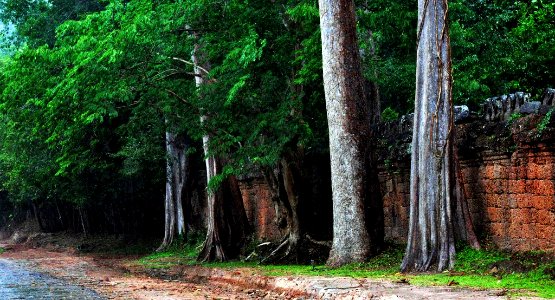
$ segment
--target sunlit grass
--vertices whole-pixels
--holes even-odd
[[[555,281],[543,271],[547,268],[555,268],[555,262],[551,260],[539,263],[528,257],[540,257],[543,253],[535,253],[523,254],[513,258],[524,265],[529,266],[532,271],[521,273],[502,273],[490,274],[492,264],[511,259],[511,254],[495,250],[475,250],[468,248],[461,248],[457,254],[457,261],[453,270],[441,273],[411,274],[405,274],[399,273],[399,268],[403,255],[403,249],[398,246],[391,246],[388,250],[364,263],[352,264],[338,268],[330,268],[324,265],[261,265],[254,262],[243,262],[239,261],[199,264],[206,267],[223,268],[249,268],[260,274],[268,276],[333,276],[376,279],[407,282],[414,285],[427,286],[447,286],[486,289],[506,289],[510,295],[530,295],[548,298],[555,298]],[[200,249],[199,243],[191,245],[184,245],[180,247],[174,247],[167,251],[153,254],[140,259],[138,263],[148,268],[157,269],[170,268],[178,264],[198,264],[195,259]]]

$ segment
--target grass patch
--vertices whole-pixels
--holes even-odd
[[[189,242],[186,243],[182,241],[176,241],[167,249],[163,251],[153,253],[139,259],[138,264],[150,269],[168,269],[176,265],[190,265],[197,264],[196,259],[202,245],[202,239],[195,236],[189,238]]]
[[[413,274],[399,274],[399,267],[405,250],[400,246],[390,246],[386,251],[364,263],[353,264],[337,268],[329,268],[324,265],[311,266],[303,265],[260,265],[254,262],[247,263],[238,261],[219,263],[213,263],[199,264],[207,267],[222,268],[251,268],[263,275],[272,276],[334,276],[382,279],[396,281],[404,280],[414,285],[429,286],[453,286],[486,289],[507,289],[509,294],[518,295],[525,294],[548,298],[555,298],[555,274],[555,262],[552,255],[540,252],[532,252],[515,255],[497,250],[482,250],[478,251],[467,247],[459,249],[457,253],[457,261],[453,270],[441,273]],[[148,268],[157,269],[164,269],[181,264],[197,264],[195,260],[202,243],[197,243],[174,246],[167,251],[153,254],[140,259],[138,263]],[[510,267],[506,268],[502,267],[506,261],[525,270],[512,271]],[[500,270],[493,271],[498,264]]]
[[[0,254],[4,253],[5,251],[5,249],[1,247],[0,248]]]

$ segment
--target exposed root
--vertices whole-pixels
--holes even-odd
[[[289,239],[290,235],[287,235],[282,241],[278,247],[270,253],[270,254],[260,261],[260,265],[261,264],[265,263],[277,255],[285,246],[289,245]],[[282,258],[282,259],[286,257],[290,253],[290,249],[288,249]]]
[[[310,235],[306,234],[305,236],[308,241],[314,244],[325,247],[330,248],[331,248],[332,244],[332,242],[330,241],[320,241],[313,239]]]
[[[287,234],[277,245],[274,249],[265,253],[269,253],[260,260],[259,264],[282,262],[291,261],[289,262],[304,263],[314,263],[314,261],[318,261],[326,257],[331,247],[331,241],[320,241],[313,239],[310,235],[306,234],[303,239],[296,238],[290,234]],[[250,259],[259,254],[255,251],[247,258]],[[270,243],[263,243],[257,248],[270,245]]]

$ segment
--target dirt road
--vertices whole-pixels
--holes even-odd
[[[107,299],[288,299],[499,299],[509,299],[502,292],[489,290],[472,290],[447,287],[418,287],[406,284],[364,279],[313,277],[269,277],[258,274],[253,269],[223,269],[194,266],[185,266],[169,271],[147,271],[132,263],[130,257],[104,257],[96,255],[82,255],[71,249],[53,251],[42,248],[32,248],[22,245],[2,245],[0,241],[0,247],[7,249],[0,257],[21,262],[32,268],[69,282],[91,289]]]

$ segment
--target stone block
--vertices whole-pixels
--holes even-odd
[[[495,174],[494,165],[485,165],[482,170],[481,173],[483,174],[482,177],[482,178],[487,179],[493,179],[495,178]]]
[[[555,201],[554,196],[545,196],[541,195],[539,196],[535,195],[528,198],[531,200],[533,207],[539,210],[544,209],[548,210],[552,210],[555,206]]]
[[[502,194],[508,192],[508,190],[507,181],[503,180],[495,179],[491,179],[493,180],[488,180],[484,182],[485,189],[485,193],[488,194]]]
[[[518,172],[518,166],[512,166],[508,168],[508,176],[509,180],[520,180]]]
[[[546,225],[555,226],[555,217],[553,213],[553,212],[544,209],[540,209],[536,211],[536,223],[542,225]]]
[[[495,222],[497,223],[489,223],[486,227],[489,232],[491,236],[500,237],[506,236],[505,227],[503,223],[499,223]]]
[[[553,180],[555,177],[555,161],[550,161],[552,162],[546,162],[542,164],[534,163],[529,165],[528,167],[529,171],[528,170],[529,175],[528,178],[530,179],[549,180]]]
[[[508,233],[509,231],[508,237],[512,240],[523,240],[523,239],[527,240],[531,239],[535,237],[535,232],[533,227],[527,224],[522,225],[518,225],[512,224],[509,228]]]
[[[528,193],[537,195],[554,196],[555,194],[555,181],[551,180],[527,180],[526,183],[526,188]]]
[[[553,226],[543,225],[539,224],[541,225],[536,225],[535,235],[538,239],[543,240],[547,240],[551,243],[555,237],[554,234],[554,228]]]
[[[533,219],[534,219],[531,214],[531,212],[529,208],[520,208],[516,209],[512,209],[510,212],[511,217],[510,221],[513,226],[515,224],[521,226],[519,225],[529,224],[533,223]]]
[[[520,237],[526,240],[524,241],[526,242],[534,238],[535,236],[535,226],[532,224],[522,224],[520,232]]]
[[[507,207],[513,209],[517,208],[519,205],[519,204],[521,201],[522,196],[518,195],[512,195],[506,198],[508,200],[501,202],[501,207]]]
[[[503,221],[503,211],[501,208],[491,207],[487,207],[486,210],[486,219],[491,222],[495,223],[499,223]]]
[[[527,165],[528,171],[528,179],[536,179],[541,178],[539,175],[540,169],[540,165],[539,165],[535,163],[530,163]]]
[[[525,102],[521,107],[520,105],[520,110],[519,112],[523,114],[530,114],[537,113],[541,105],[541,102],[539,101],[533,101],[529,102]]]
[[[510,195],[510,197],[514,197],[517,201],[517,207],[520,208],[524,208],[528,209],[534,207],[533,198],[533,196],[528,194],[512,194],[514,195]]]
[[[495,164],[493,167],[493,178],[497,180],[502,179],[508,179],[508,171],[510,168],[504,166],[499,164]]]
[[[500,196],[495,194],[485,194],[483,199],[486,207],[501,207],[501,205],[499,205],[503,202],[499,200]]]
[[[528,179],[528,170],[527,165],[523,164],[524,165],[520,165],[513,171],[517,171],[516,172],[518,179]]]
[[[511,194],[516,194],[518,195],[526,193],[526,185],[525,181],[521,180],[508,180],[508,193]]]

